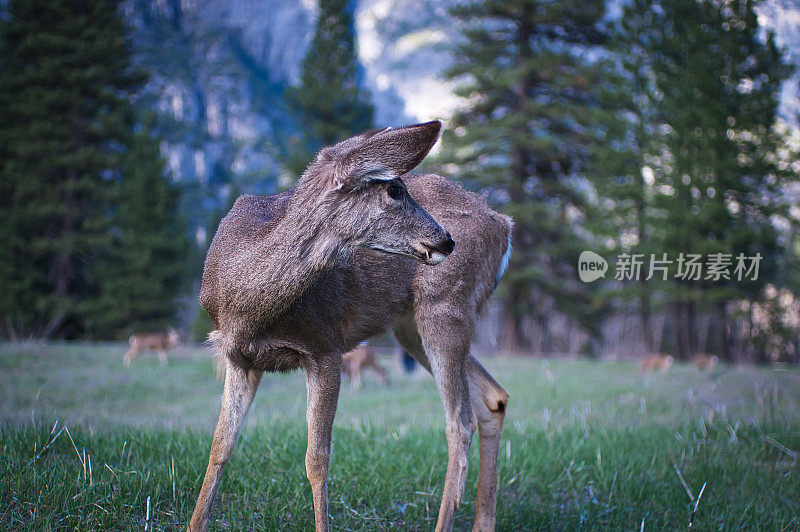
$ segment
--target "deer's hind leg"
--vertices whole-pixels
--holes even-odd
[[[356,390],[360,390],[362,386],[361,378],[363,370],[363,366],[361,362],[354,360],[350,361],[350,376],[352,388]]]
[[[363,368],[368,367],[374,371],[381,385],[385,387],[389,381],[388,376],[386,372],[376,360],[374,358],[368,359],[362,367]]]
[[[498,452],[506,408],[510,395],[471,354],[467,363],[467,368],[472,406],[477,418],[479,438],[479,466],[474,531],[491,531],[495,530],[496,504],[498,492]]]
[[[225,467],[230,457],[243,421],[256,393],[263,371],[241,368],[227,361],[221,411],[217,427],[213,437],[208,466],[203,483],[189,526],[189,531],[204,531],[208,529],[211,508]]]

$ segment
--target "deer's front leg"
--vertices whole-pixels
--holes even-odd
[[[125,354],[123,358],[123,365],[127,367],[131,365],[132,361],[138,356],[138,351],[133,348],[130,348]]]
[[[360,390],[362,386],[361,381],[361,375],[364,367],[360,362],[353,360],[350,364],[350,376],[352,388],[356,390]]]
[[[314,360],[305,367],[308,393],[307,418],[308,424],[308,444],[305,462],[308,478],[312,488],[316,530],[320,532],[326,532],[328,528],[328,505],[327,482],[329,467],[333,420],[336,411],[341,380],[341,370],[342,360],[339,352]]]
[[[470,401],[466,371],[466,351],[452,346],[443,346],[435,347],[426,345],[432,371],[444,406],[446,422],[446,434],[448,446],[448,464],[440,509],[435,531],[448,531],[452,529],[455,513],[461,503],[467,475],[469,446],[477,423]]]
[[[212,506],[222,474],[233,449],[242,423],[255,395],[263,372],[258,370],[247,370],[234,366],[228,360],[226,370],[221,412],[213,438],[208,467],[189,526],[189,531],[207,531]]]

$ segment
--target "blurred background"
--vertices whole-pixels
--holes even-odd
[[[800,291],[798,260],[800,210],[799,101],[800,8],[793,1],[653,0],[608,1],[270,0],[132,0],[126,1],[4,0],[0,8],[0,339],[126,340],[132,333],[177,328],[191,341],[203,341],[212,325],[197,301],[203,260],[218,223],[240,193],[271,194],[291,187],[318,148],[367,129],[443,118],[447,132],[422,168],[455,179],[516,220],[509,269],[479,329],[476,348],[483,353],[631,358],[665,352],[685,361],[705,352],[733,362],[800,363]],[[674,262],[666,275],[645,280],[649,256],[677,259],[680,253],[733,256],[730,279],[682,279]],[[588,249],[610,263],[606,277],[585,284],[578,276],[578,256]],[[640,280],[615,280],[615,259],[626,253],[646,257]],[[762,257],[757,277],[738,280],[732,270],[737,256]]]

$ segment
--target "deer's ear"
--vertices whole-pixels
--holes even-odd
[[[346,176],[343,185],[373,180],[392,180],[414,169],[426,156],[438,139],[443,124],[439,120],[395,129],[385,129],[371,135],[359,146],[345,155],[342,166]]]

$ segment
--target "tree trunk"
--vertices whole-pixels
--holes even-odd
[[[509,294],[504,303],[503,314],[503,332],[501,345],[503,353],[518,353],[528,348],[523,329],[522,301],[528,296],[527,292],[528,288],[524,282],[508,283],[509,289]],[[528,156],[523,145],[513,144],[511,150],[511,158],[510,177],[507,189],[510,205],[521,205],[524,201],[524,184],[528,177],[527,172],[527,160]],[[515,107],[521,111],[528,103],[528,84],[526,80],[522,79],[514,85]],[[530,28],[524,23],[518,30],[517,41],[520,56],[524,57],[529,50],[529,44]],[[519,225],[515,225],[512,236],[512,245],[520,251],[526,248],[519,243],[521,239],[519,233],[523,228]],[[517,127],[520,140],[526,138],[526,129],[523,124]],[[518,255],[512,255],[512,268],[519,264]]]
[[[636,207],[637,229],[639,242],[638,247],[644,251],[647,237],[646,228],[646,192],[644,178],[641,171],[645,164],[644,158],[646,141],[645,118],[642,108],[637,105],[637,124],[636,133],[637,167],[639,171],[636,177]],[[650,311],[650,293],[644,277],[640,277],[641,288],[640,305],[640,316],[642,335],[642,342],[645,353],[654,350]],[[635,92],[640,98],[643,94],[644,89],[641,83],[641,78],[637,76],[635,80]],[[638,65],[637,72],[641,70],[641,64]]]
[[[77,173],[75,167],[69,167],[66,172],[66,176],[64,194],[65,212],[61,220],[60,247],[55,257],[54,272],[54,291],[59,300],[58,306],[54,310],[43,330],[39,332],[43,337],[47,338],[57,333],[70,311],[65,307],[68,303],[71,290],[73,274],[74,242],[76,223],[76,214],[78,210],[77,201],[74,186],[77,181]]]
[[[718,309],[720,317],[721,339],[721,343],[720,358],[725,361],[729,362],[733,362],[730,340],[730,326],[727,314],[725,302],[719,302]]]
[[[698,350],[697,320],[697,309],[696,302],[690,299],[686,304],[686,331],[687,333],[689,350],[687,359],[694,356]]]
[[[675,301],[673,305],[675,323],[676,341],[676,357],[680,360],[685,360],[688,358],[689,350],[689,338],[686,323],[686,313],[685,302],[681,301]]]
[[[649,294],[646,289],[644,289],[644,281],[642,281],[643,285],[643,290],[640,300],[640,314],[641,340],[644,354],[652,352],[654,348],[653,335],[651,325],[650,302]]]
[[[512,285],[509,290],[509,294],[504,303],[502,316],[503,332],[501,342],[501,351],[505,354],[516,354],[522,351],[525,347],[525,341],[523,329],[519,290],[517,285]]]

